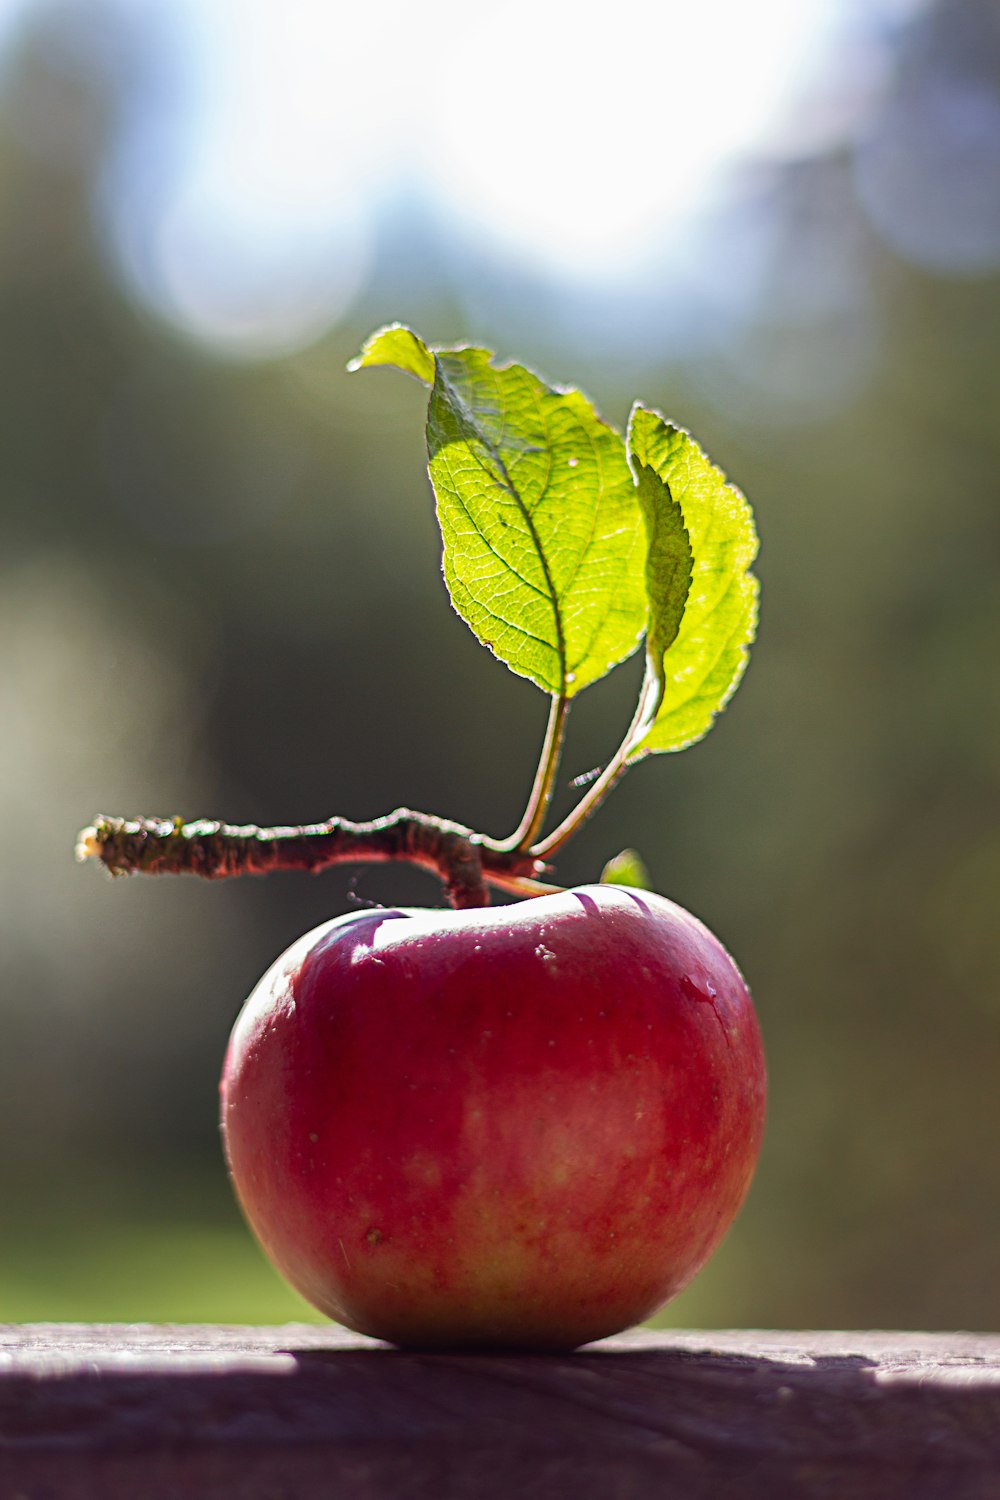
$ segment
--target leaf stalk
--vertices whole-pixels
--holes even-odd
[[[620,746],[601,774],[562,822],[545,838],[534,844],[528,852],[538,859],[545,861],[558,852],[601,805],[628,769],[631,755],[648,726],[650,707],[660,690],[658,682],[648,663],[634,717]]]
[[[540,834],[551,802],[565,738],[570,700],[565,694],[554,694],[551,700],[549,718],[537,768],[529,799],[520,823],[515,832],[500,845],[505,849],[527,851]]]

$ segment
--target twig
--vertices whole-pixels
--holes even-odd
[[[385,817],[363,824],[336,817],[322,823],[292,827],[235,826],[213,821],[184,822],[180,819],[98,817],[78,838],[77,858],[99,860],[112,875],[193,873],[209,880],[281,870],[320,871],[336,864],[404,861],[437,873],[453,906],[460,908],[487,905],[489,885],[521,896],[536,896],[560,890],[538,879],[548,868],[541,859],[523,850],[509,850],[496,841],[444,819],[400,808]]]

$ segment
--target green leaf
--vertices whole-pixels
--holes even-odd
[[[646,638],[646,653],[651,685],[648,701],[644,703],[643,731],[650,726],[661,703],[665,686],[664,656],[678,635],[689,595],[693,568],[693,554],[680,503],[673,498],[668,484],[655,469],[657,439],[663,424],[661,417],[636,405],[631,413],[627,441],[630,461],[647,538],[646,582],[649,610]]]
[[[600,883],[612,884],[646,890],[652,889],[650,876],[644,862],[635,850],[625,849],[615,856],[605,865],[600,877]]]
[[[758,548],[751,509],[740,491],[729,484],[687,432],[637,403],[629,422],[629,455],[648,526],[650,513],[654,522],[650,535],[650,627],[647,642],[647,678],[651,686],[647,709],[628,756],[629,763],[651,754],[682,749],[701,738],[734,692],[745,669],[757,622],[758,584],[750,569]],[[693,560],[689,589],[678,627],[676,613],[683,571],[683,558],[671,563],[676,545],[673,507],[679,507]],[[670,499],[656,496],[654,481],[658,479]]]
[[[348,370],[352,372],[363,368],[381,365],[393,366],[429,385],[433,383],[435,370],[433,354],[418,336],[400,323],[387,325],[373,333],[365,343],[359,355],[348,364]]]
[[[354,367],[389,362],[427,382],[434,372],[427,421],[429,468],[443,542],[443,571],[454,607],[484,644],[513,670],[549,692],[570,698],[635,651],[646,623],[643,527],[621,435],[600,419],[582,393],[548,387],[534,373],[517,364],[495,364],[490,351],[478,348],[428,348],[415,335],[397,325],[371,336]]]

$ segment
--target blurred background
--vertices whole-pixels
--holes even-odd
[[[658,888],[701,915],[734,951],[757,997],[773,1077],[768,1137],[752,1196],[719,1256],[662,1319],[684,1325],[997,1327],[1000,1109],[1000,7],[992,0],[624,1],[593,24],[555,1],[344,5],[315,0],[8,0],[0,4],[0,722],[0,1319],[276,1320],[310,1315],[263,1262],[234,1208],[217,1140],[217,1077],[230,1024],[262,969],[299,933],[358,902],[440,902],[430,878],[389,868],[244,882],[111,881],[71,859],[75,833],[99,811],[278,822],[379,815],[403,803],[506,834],[522,810],[547,712],[543,697],[484,653],[448,606],[423,458],[423,391],[391,371],[347,376],[344,363],[378,323],[402,318],[433,342],[477,340],[587,391],[617,424],[638,396],[690,428],[754,501],[761,535],[761,636],[741,691],[704,744],[639,766],[559,862],[565,884],[588,880],[624,845],[641,849]],[[572,721],[564,782],[608,756],[632,711],[638,662],[583,695]]]

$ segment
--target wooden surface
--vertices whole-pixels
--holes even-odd
[[[993,1500],[1000,1500],[1000,1337],[940,1334],[712,1332],[630,1335],[569,1356],[424,1355],[394,1351],[335,1329],[293,1325],[276,1328],[40,1325],[0,1328],[0,1500],[368,1500],[565,1500]]]

